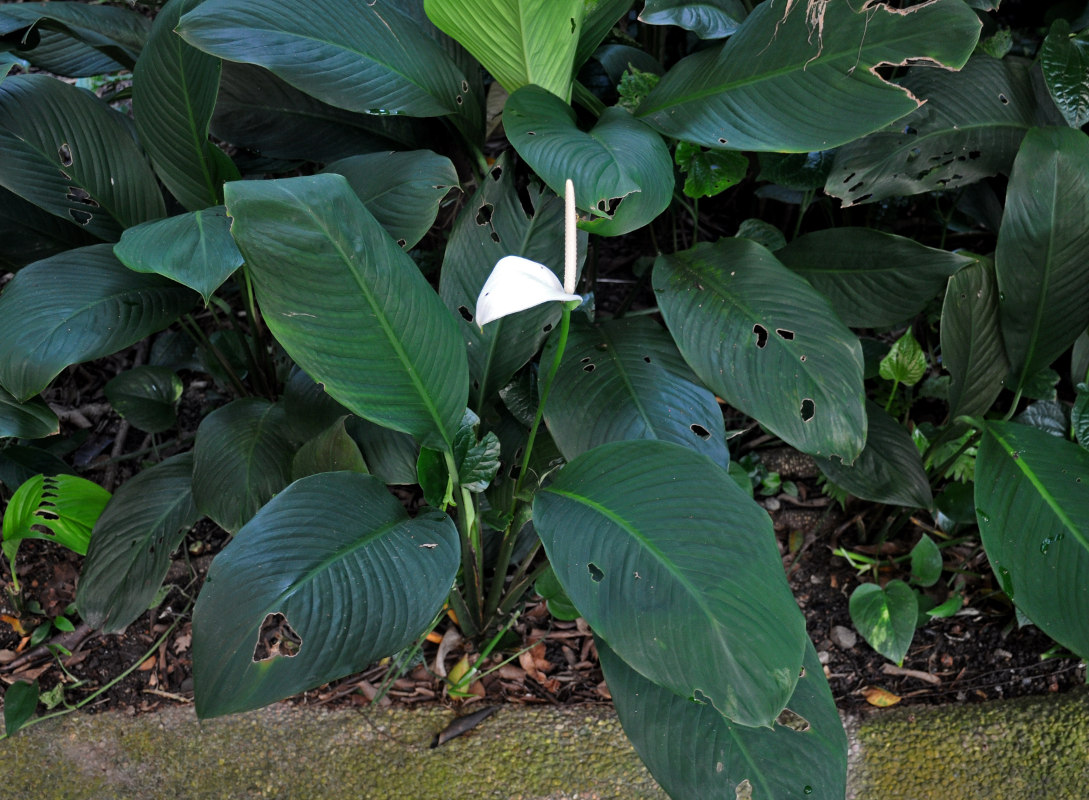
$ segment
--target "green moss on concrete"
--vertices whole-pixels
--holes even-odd
[[[282,706],[199,723],[188,708],[132,718],[114,714],[72,716],[35,726],[4,742],[0,770],[0,795],[7,800],[100,800],[104,798],[191,800],[352,797],[370,800],[436,800],[442,798],[497,798],[555,800],[568,797],[636,800],[665,799],[628,744],[611,709],[593,706],[558,709],[503,709],[470,734],[431,750],[431,737],[454,717],[438,709],[412,712],[372,710],[326,712]]]
[[[930,709],[896,709],[875,713],[860,725],[857,734],[858,748],[850,780],[855,800],[1084,800],[1089,797],[1089,693],[1083,690],[1062,696],[1028,698],[966,706],[953,706]]]

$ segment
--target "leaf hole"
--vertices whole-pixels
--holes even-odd
[[[491,239],[497,244],[501,242],[500,237],[497,232],[493,230],[490,236]]]
[[[463,99],[461,95],[460,94],[455,96],[455,100],[456,104],[460,106],[461,105],[463,104]]]
[[[784,708],[776,719],[779,724],[792,730],[803,733],[809,731],[811,728],[810,722],[800,715],[788,708]]]
[[[768,332],[766,328],[759,324],[754,324],[753,331],[756,335],[757,339],[756,344],[758,348],[762,349],[766,346],[768,338]]]
[[[918,135],[918,130],[911,126],[905,126],[903,129],[903,134],[911,136],[912,135]]]
[[[860,203],[864,202],[868,200],[872,197],[872,193],[867,193],[857,198],[852,202],[856,203]]]
[[[537,135],[535,131],[527,131],[527,135],[530,136],[535,136]]]
[[[846,184],[853,180],[856,174],[854,171],[847,176],[843,179],[842,183]]]
[[[800,356],[800,361],[804,363],[805,362],[807,361],[807,355],[804,355],[804,354]]]
[[[465,305],[458,306],[458,312],[466,322],[473,322],[474,316]]]
[[[848,192],[852,193],[858,190],[863,187],[865,181],[860,181],[849,187]]]
[[[981,157],[981,151],[977,150],[973,150],[968,153],[968,158],[972,160],[977,159]]]
[[[72,219],[78,224],[85,227],[93,219],[93,215],[85,211],[77,209],[69,209],[68,212]]]
[[[1004,105],[1008,105],[1010,101],[1007,96],[1003,93],[999,93],[998,98],[1000,102]]]
[[[574,18],[570,18],[571,33],[573,34],[575,33],[577,28],[576,21]]]
[[[82,188],[73,186],[69,186],[65,198],[70,201],[77,202],[93,208],[98,208],[99,204]]]
[[[792,330],[777,328],[776,333],[779,337],[787,341],[791,341],[795,339],[795,334]]]
[[[592,363],[588,363],[583,366],[583,370],[588,373],[593,373],[596,369],[596,365]]]
[[[705,441],[709,440],[711,437],[710,431],[703,426],[697,423],[694,423],[689,426],[691,431],[701,439]]]
[[[591,358],[588,356],[586,356],[581,359],[580,358],[580,363],[584,364],[590,362]]]
[[[595,582],[601,582],[605,576],[605,573],[595,564],[591,562],[587,566],[591,579]]]
[[[735,789],[735,796],[736,800],[753,800],[753,788],[751,782],[747,778],[738,783]]]
[[[728,142],[727,138],[719,137],[718,142],[721,145],[726,145]]]
[[[643,355],[643,359],[645,363],[652,363],[652,360],[650,356]]]
[[[58,156],[63,166],[67,167],[73,165],[73,159],[70,146],[66,143],[62,143],[58,149]]]
[[[406,246],[407,242],[408,241],[403,238],[397,240],[397,243],[399,247],[403,248]]]
[[[300,651],[302,644],[302,639],[291,626],[284,615],[278,611],[267,615],[262,623],[252,658],[253,662],[262,662],[271,660],[277,657],[294,657]]]
[[[598,200],[597,206],[598,210],[610,217],[614,216],[623,198],[617,197],[607,199]]]
[[[489,203],[483,203],[476,216],[476,223],[482,226],[490,223],[494,209],[493,205]]]
[[[553,328],[553,324],[551,323],[547,323],[542,329],[544,333],[550,332]]]
[[[803,422],[807,422],[811,420],[815,413],[815,405],[813,400],[809,398],[806,398],[802,400],[800,411],[801,418]]]
[[[461,91],[464,93],[468,93],[470,87],[467,81],[463,80],[461,84]]]
[[[806,677],[806,667],[803,665],[800,669],[799,675],[799,679],[802,679]]]
[[[489,173],[493,181],[498,182],[501,178],[503,171],[502,167],[496,165]]]

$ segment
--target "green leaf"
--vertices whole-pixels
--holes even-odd
[[[1089,382],[1089,330],[1080,334],[1075,341],[1071,351],[1071,362],[1070,371],[1071,382],[1075,385],[1082,382]]]
[[[726,44],[697,52],[674,65],[636,112],[665,135],[710,147],[762,151],[803,152],[826,150],[877,130],[918,108],[921,102],[904,89],[886,82],[874,71],[878,65],[929,61],[955,69],[964,65],[975,44],[981,26],[975,14],[958,0],[934,0],[906,13],[875,5],[856,10],[848,3],[799,3],[788,0],[771,0],[757,6]]]
[[[689,2],[685,0],[647,0],[645,7],[638,17],[641,22],[652,25],[673,25],[693,32],[701,39],[720,39],[733,35],[747,14],[745,6],[738,0],[703,0],[699,2]]]
[[[280,400],[292,429],[292,439],[301,442],[312,439],[325,431],[348,413],[346,409],[326,394],[321,386],[315,382],[295,364],[291,369]]]
[[[18,195],[0,186],[0,240],[5,243],[0,255],[0,266],[12,272],[30,263],[72,248],[98,243],[100,239],[76,225],[71,224],[71,219],[56,216],[23,199]]]
[[[699,146],[684,142],[678,142],[674,158],[677,165],[686,175],[683,190],[686,196],[694,198],[716,195],[745,179],[749,164],[748,158],[740,153],[729,151],[721,152],[707,151]]]
[[[26,439],[39,439],[59,433],[59,421],[55,413],[38,397],[21,403],[5,390],[0,387],[0,438],[15,437]]]
[[[799,237],[774,254],[781,262],[802,276],[816,289],[828,298],[840,319],[850,327],[861,328],[890,327],[913,319],[944,288],[949,277],[975,260],[971,257],[925,246],[911,239],[866,228],[844,227],[818,231]]]
[[[548,334],[559,320],[562,311],[556,303],[546,303],[494,321],[483,330],[475,322],[476,304],[480,291],[499,259],[507,255],[517,255],[546,265],[562,280],[564,252],[563,201],[545,188],[532,183],[525,189],[526,207],[519,194],[515,170],[510,157],[504,154],[488,172],[480,188],[463,210],[456,221],[445,251],[439,286],[440,295],[455,319],[466,344],[472,384],[473,408],[483,408],[516,372],[536,355]],[[578,248],[580,265],[585,254],[587,234],[579,231]]]
[[[493,482],[500,465],[500,442],[495,433],[489,431],[478,441],[473,427],[463,428],[455,440],[454,455],[460,484],[463,489],[476,493],[482,492]]]
[[[121,262],[136,272],[160,274],[200,293],[207,304],[215,291],[244,261],[230,234],[230,223],[223,205],[140,224],[125,231],[113,252]]]
[[[227,60],[260,65],[297,88],[329,104],[351,111],[428,117],[458,114],[477,104],[464,76],[443,50],[413,19],[390,4],[345,6],[329,0],[296,0],[288,5],[272,0],[208,0],[183,16],[176,30],[186,41],[203,51]]]
[[[25,681],[17,681],[11,684],[4,692],[4,719],[6,736],[11,736],[26,725],[33,716],[38,704],[39,692],[39,686],[36,678],[31,684]]]
[[[915,594],[907,584],[895,578],[889,581],[884,587],[871,583],[860,584],[852,593],[849,602],[849,611],[853,625],[875,651],[901,666],[914,636],[918,613],[918,602]]]
[[[917,544],[911,549],[911,573],[912,581],[922,587],[928,587],[934,585],[940,579],[943,566],[941,551],[931,538],[924,533]]]
[[[1016,158],[1007,190],[1007,197],[995,255],[1000,301],[1001,329],[1011,366],[1010,387],[1019,391],[1031,374],[1049,365],[1071,345],[1089,324],[1089,265],[1084,256],[1089,247],[1089,230],[1084,221],[1089,218],[1089,137],[1077,129],[1052,127],[1032,130],[1027,134]]]
[[[573,323],[561,366],[556,374],[544,418],[558,447],[568,461],[605,442],[638,439],[662,439],[684,445],[724,467],[729,463],[722,413],[712,393],[700,384],[667,332],[650,319],[632,316],[592,326]],[[551,363],[555,345],[551,340],[542,357],[542,363]]]
[[[772,251],[776,251],[786,246],[786,238],[780,229],[774,225],[758,218],[748,218],[741,222],[735,237],[749,239]]]
[[[169,0],[157,14],[149,39],[133,71],[133,112],[137,131],[163,183],[187,210],[196,211],[221,203],[223,181],[239,179],[239,175],[231,160],[208,139],[209,126],[216,100],[221,69],[220,61],[185,42],[174,30],[181,16],[204,0]]]
[[[989,410],[1004,385],[1009,368],[999,324],[999,296],[993,264],[989,259],[981,259],[961,270],[950,278],[943,305],[940,326],[942,362],[951,375],[949,395],[950,418],[955,420],[960,415],[979,416]]]
[[[358,199],[342,176],[331,174],[271,181],[230,183],[226,188],[227,210],[233,218],[232,233],[246,260],[268,327],[291,357],[347,409],[376,423],[412,434],[425,445],[448,450],[467,404],[468,372],[464,346],[453,318],[413,262],[389,236]]]
[[[584,15],[584,0],[425,0],[424,7],[431,22],[467,49],[509,94],[524,86],[532,83],[566,101],[570,101],[573,67]]]
[[[185,452],[142,471],[119,488],[96,521],[77,587],[76,603],[82,618],[90,625],[107,633],[119,633],[148,609],[170,566],[172,553],[182,542],[187,532],[200,518],[192,497],[193,455]]]
[[[428,447],[421,447],[418,455],[416,467],[416,481],[420,486],[425,502],[429,505],[445,509],[455,502],[453,496],[454,487],[448,464],[442,452]]]
[[[887,129],[846,145],[836,153],[835,165],[825,184],[826,192],[844,201],[844,205],[880,201],[890,197],[957,188],[1001,172],[1008,173],[1024,133],[1036,123],[1038,111],[1028,62],[1014,58],[999,60],[986,56],[974,56],[961,71],[911,69],[901,81],[902,87],[926,102],[919,109]]]
[[[892,381],[909,386],[916,384],[925,374],[927,370],[927,363],[925,354],[909,327],[893,344],[887,354],[881,360],[879,368],[879,375],[886,380]]]
[[[22,55],[41,69],[70,77],[78,77],[112,71],[122,66],[131,68],[147,38],[151,24],[144,15],[135,10],[114,6],[94,5],[81,2],[32,2],[17,4],[6,3],[2,11],[3,16],[34,27],[41,35],[42,44]],[[66,49],[61,46],[62,42],[76,46],[66,51],[73,54],[80,51],[96,52],[101,56],[85,63],[86,68],[96,63],[95,71],[65,69],[65,64],[54,60]]]
[[[632,6],[630,0],[584,0],[584,13],[574,66],[580,67],[600,50],[599,46],[609,35],[620,20],[626,16]]]
[[[324,472],[347,471],[362,473],[369,473],[368,467],[358,446],[348,433],[345,427],[346,416],[340,418],[327,429],[302,445],[294,457],[291,470],[292,479],[297,480],[306,476]]]
[[[709,705],[672,692],[647,680],[619,657],[599,636],[595,640],[602,666],[622,727],[656,781],[674,798],[700,798],[704,800],[736,800],[743,797],[764,798],[810,798],[814,800],[842,800],[846,791],[847,738],[813,644],[806,642],[803,672],[781,718],[770,728],[753,728],[730,722]],[[745,795],[745,781],[752,792]]]
[[[289,483],[294,450],[287,437],[288,427],[282,408],[260,398],[245,398],[233,401],[209,414],[199,425],[194,448],[193,495],[198,509],[227,531],[238,531],[266,503]]]
[[[1070,422],[1067,412],[1067,407],[1056,400],[1040,400],[1029,405],[1012,419],[1015,422],[1038,429],[1057,437],[1065,439],[1070,431]]]
[[[1077,36],[1072,36],[1069,21],[1059,16],[1053,22],[1040,50],[1040,64],[1049,93],[1065,119],[1072,128],[1079,128],[1089,122],[1089,34],[1083,31]]]
[[[817,461],[819,468],[833,482],[855,496],[868,501],[917,508],[931,508],[933,501],[929,480],[916,447],[908,431],[874,403],[866,401],[867,433],[865,447],[852,466],[830,459]]]
[[[346,428],[360,447],[365,456],[370,472],[386,484],[403,485],[413,484],[417,481],[416,466],[420,448],[414,439],[409,435],[382,427],[357,417],[352,417],[346,423]]]
[[[790,698],[798,677],[805,640],[804,623],[786,583],[768,515],[745,494],[720,466],[680,445],[653,439],[608,443],[577,457],[560,471],[553,482],[534,496],[533,519],[548,557],[567,594],[591,626],[623,659],[652,681],[688,698],[698,693],[724,715],[744,725],[769,726]]]
[[[632,231],[650,222],[669,206],[674,186],[673,166],[666,145],[658,134],[620,108],[607,108],[588,133],[577,128],[575,110],[553,94],[534,86],[526,86],[509,96],[503,112],[504,126],[513,147],[550,188],[562,196],[566,179],[573,180],[577,206],[592,213],[594,219],[578,223],[584,230],[604,236],[615,236]]]
[[[155,177],[119,115],[91,94],[51,77],[37,74],[8,77],[0,86],[0,140],[7,152],[0,164],[0,185],[58,216],[79,225],[101,239],[116,240],[122,228],[166,215],[165,208]]]
[[[1083,447],[1089,449],[1089,388],[1085,384],[1081,384],[1077,393],[1076,398],[1071,414],[1071,425],[1075,439]]]
[[[459,186],[456,170],[449,159],[427,150],[410,152],[384,152],[353,156],[328,164],[321,172],[342,174],[364,205],[404,249],[411,249],[422,239],[434,222],[441,203],[451,190]]]
[[[21,402],[41,392],[66,366],[110,355],[169,325],[196,301],[196,296],[185,288],[158,276],[133,273],[116,260],[108,243],[64,252],[21,269],[0,295],[0,383]]]
[[[580,618],[580,614],[565,593],[551,566],[547,565],[534,585],[534,591],[546,601],[550,615],[559,620],[570,621]]]
[[[458,533],[449,517],[433,510],[411,518],[377,478],[349,471],[314,475],[295,482],[272,500],[215,559],[193,613],[194,684],[198,717],[205,718],[256,708],[362,669],[382,657],[399,651],[424,632],[449,592],[459,564]],[[266,623],[278,620],[302,639],[295,655],[271,654],[264,660],[255,660],[255,646]]]
[[[20,542],[26,539],[37,539],[55,542],[81,555],[86,554],[93,524],[112,495],[91,481],[72,475],[42,476],[38,475],[21,485],[14,493],[3,516],[3,550],[9,561],[13,561]]]
[[[139,366],[121,373],[109,381],[104,388],[107,399],[117,413],[137,428],[148,433],[158,433],[173,427],[177,419],[176,408],[184,389],[181,380],[175,372],[169,368],[153,366]]]
[[[725,239],[659,258],[654,265],[653,284],[662,312],[684,358],[704,384],[732,406],[753,417],[797,449],[827,458],[834,454],[851,464],[863,448],[866,426],[862,384],[863,354],[857,337],[839,321],[829,303],[805,281],[779,263],[764,247],[746,239]]]
[[[757,178],[786,188],[798,191],[805,191],[822,188],[833,166],[836,150],[792,154],[770,153],[759,153],[760,171]]]
[[[1089,450],[1034,428],[1006,422],[986,422],[977,460],[975,491],[976,512],[983,546],[1002,587],[1021,611],[1052,638],[1084,658],[1089,652],[1089,615],[1085,614],[1089,599]]]

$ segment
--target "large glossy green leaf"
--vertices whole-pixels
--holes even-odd
[[[135,10],[114,6],[51,0],[47,2],[7,3],[0,12],[1,17],[35,28],[41,39],[39,45],[21,55],[40,68],[70,77],[86,76],[112,71],[120,67],[132,67],[148,36],[151,24],[144,15]]]
[[[818,465],[824,474],[836,484],[857,497],[874,502],[905,506],[929,508],[933,503],[931,488],[918,451],[908,431],[874,403],[868,401],[866,405],[867,429],[866,445],[853,465],[848,466],[834,459],[818,461]]]
[[[381,1],[346,6],[336,0],[295,0],[289,4],[272,0],[208,0],[183,16],[176,29],[187,42],[222,59],[261,65],[296,87],[325,102],[352,111],[419,116],[440,116],[460,113],[476,103],[464,76],[439,45],[393,3]]]
[[[95,524],[77,588],[76,603],[81,616],[89,625],[109,633],[120,632],[148,608],[170,566],[172,554],[190,528],[200,517],[192,498],[191,481],[193,466],[193,454],[185,452],[141,472],[121,486],[109,501]]]
[[[779,263],[769,251],[753,241],[733,238],[660,257],[654,264],[653,283],[662,312],[680,350],[701,381],[731,405],[748,414],[796,448],[823,457],[839,456],[846,464],[854,461],[864,446],[866,424],[864,406],[862,349],[856,336],[840,322],[828,301],[803,279]]]
[[[423,445],[448,449],[467,405],[469,379],[464,344],[453,318],[415,265],[367,210],[342,176],[330,174],[272,181],[230,183],[226,189],[227,210],[233,218],[232,233],[246,259],[268,327],[294,360],[350,411],[378,423],[414,435]]]
[[[0,294],[0,383],[21,402],[41,392],[66,366],[112,354],[167,326],[197,301],[197,296],[182,286],[155,275],[141,275],[128,270],[113,256],[111,244],[100,244],[65,252],[23,268]]]
[[[672,160],[664,142],[658,134],[619,107],[607,108],[588,133],[578,129],[573,109],[554,95],[534,86],[526,86],[508,98],[503,115],[505,129],[512,144],[519,154],[554,191],[562,195],[566,179],[574,182],[576,202],[579,208],[588,210],[595,218],[580,223],[580,227],[597,234],[611,236],[630,232],[650,222],[668,206],[674,187]]]
[[[53,78],[38,74],[11,76],[0,85],[0,141],[7,153],[0,163],[0,184],[53,214],[75,222],[102,239],[116,239],[122,228],[165,215],[165,207],[155,178],[120,116],[91,94]]]
[[[951,375],[949,394],[950,416],[953,420],[960,415],[981,416],[989,409],[1001,390],[1009,371],[1009,365],[999,325],[999,295],[992,261],[979,259],[975,264],[963,268],[950,279],[943,304],[940,327],[942,362]]]
[[[694,696],[712,703],[718,712],[743,725],[768,726],[777,717],[795,688],[806,639],[804,623],[787,586],[769,518],[718,465],[680,445],[655,439],[607,443],[576,458],[562,469],[554,481],[535,495],[533,519],[552,566],[568,595],[590,625],[632,667],[652,681],[688,698]]]
[[[1089,33],[1083,31],[1076,36],[1071,34],[1070,25],[1066,19],[1059,17],[1054,20],[1040,50],[1040,64],[1049,93],[1069,125],[1078,129],[1089,122]]]
[[[584,14],[575,60],[576,69],[580,67],[597,51],[599,46],[611,32],[616,24],[627,14],[631,6],[630,0],[583,0]]]
[[[13,494],[4,512],[2,525],[3,551],[9,561],[13,562],[20,542],[26,539],[36,539],[55,542],[81,555],[86,554],[94,523],[111,497],[109,492],[91,481],[74,475],[36,475],[20,486]]]
[[[799,274],[829,299],[839,318],[850,327],[883,327],[896,325],[914,317],[941,291],[950,275],[973,261],[971,257],[925,246],[911,239],[866,228],[842,227],[814,232],[800,237],[774,254],[781,262]]]
[[[172,428],[177,419],[176,409],[183,390],[181,379],[174,371],[166,367],[150,365],[143,365],[124,371],[108,381],[104,388],[105,395],[116,412],[137,428],[149,433],[158,433]]]
[[[878,76],[875,68],[882,64],[932,62],[955,68],[961,67],[972,52],[981,26],[975,14],[959,0],[937,0],[900,12],[875,3],[856,10],[850,3],[818,3],[770,0],[757,6],[725,45],[694,53],[671,68],[637,110],[637,115],[668,136],[716,148],[765,151],[804,152],[827,150],[879,129],[916,109],[921,101]]]
[[[193,496],[198,509],[227,531],[236,532],[266,503],[290,482],[292,460],[295,449],[290,441],[288,424],[282,408],[260,398],[244,398],[229,403],[206,416],[198,428],[194,449]]]
[[[403,146],[424,147],[427,130],[417,131],[422,121],[397,115],[377,116],[349,111],[324,103],[292,86],[261,67],[227,62],[222,65],[219,93],[211,125],[212,132],[219,138],[269,158],[298,159],[327,162],[359,153],[385,151]]]
[[[763,798],[797,798],[801,800],[843,800],[846,788],[847,739],[814,646],[807,641],[802,674],[787,705],[789,712],[770,729],[741,726],[721,716],[713,707],[676,694],[647,680],[618,657],[605,641],[595,639],[602,666],[622,727],[654,778],[676,800],[737,800],[742,797]],[[744,794],[746,781],[752,795]]]
[[[530,83],[538,86],[566,101],[570,99],[573,67],[584,15],[584,0],[425,0],[424,7],[428,16],[435,25],[463,45],[509,94]]]
[[[275,498],[243,529],[214,561],[194,612],[193,660],[197,715],[204,718],[255,708],[359,670],[379,658],[399,651],[421,634],[446,599],[459,564],[458,533],[448,516],[431,510],[411,518],[375,477],[349,472],[317,474],[296,482]],[[270,653],[266,660],[255,660],[255,648],[266,622],[277,615],[302,640],[295,655]]]
[[[1027,61],[1012,58],[999,60],[983,55],[973,57],[961,71],[911,69],[899,84],[926,103],[888,129],[843,146],[836,154],[835,164],[825,183],[825,191],[849,204],[876,202],[893,196],[951,189],[1009,170],[1023,135],[1035,124],[1039,113]]]
[[[351,156],[328,165],[321,171],[342,174],[367,208],[398,243],[407,250],[415,246],[434,224],[440,204],[452,189],[459,186],[457,173],[450,159],[428,150],[407,152],[385,152]]]
[[[539,349],[548,333],[558,321],[561,313],[557,303],[546,303],[492,322],[483,330],[475,323],[476,303],[481,289],[498,260],[507,255],[517,255],[546,265],[560,277],[563,273],[563,202],[546,188],[532,183],[526,190],[529,207],[524,207],[518,191],[516,175],[510,158],[504,154],[488,172],[479,189],[458,217],[446,248],[440,280],[440,295],[456,319],[467,346],[474,408],[482,408]],[[585,252],[586,233],[579,232],[580,264]]]
[[[36,439],[59,433],[59,422],[55,413],[38,397],[23,403],[18,402],[12,395],[0,387],[0,438],[13,437],[28,439]]]
[[[114,249],[115,257],[135,272],[159,274],[199,292],[207,303],[214,292],[244,261],[230,233],[230,223],[223,205],[140,224],[125,231]]]
[[[722,414],[713,394],[699,383],[667,332],[661,326],[643,316],[613,320],[599,325],[572,324],[569,340],[545,410],[545,420],[560,451],[568,461],[602,443],[634,439],[659,439],[676,442],[703,454],[725,469],[729,461]],[[542,357],[542,363],[551,363],[555,345],[551,340]]]
[[[173,31],[181,15],[204,0],[170,0],[158,13],[148,42],[136,64],[133,75],[133,112],[137,130],[162,182],[187,210],[196,211],[222,202],[222,182],[239,178],[238,172],[228,157],[208,140],[208,132],[217,93],[220,74],[220,61],[188,44]]]
[[[1089,450],[1040,430],[1014,423],[987,422],[976,463],[975,498],[977,519],[984,547],[1002,588],[1030,619],[1055,640],[1084,658],[1089,651],[1089,550]]]
[[[1089,324],[1089,241],[1089,136],[1076,129],[1055,127],[1031,130],[1026,136],[1016,158],[1007,191],[1007,197],[995,255],[1002,334],[1011,366],[1011,388],[1020,389],[1031,375],[1045,367],[1072,345]]]
[[[687,0],[648,0],[639,16],[640,21],[653,25],[674,25],[691,31],[702,39],[720,39],[733,35],[748,13],[743,3],[738,0],[702,0],[702,2],[691,2]]]
[[[346,417],[341,417],[328,428],[302,445],[292,461],[292,476],[294,480],[314,474],[346,470],[362,473],[370,473],[357,444],[348,433],[345,427]]]

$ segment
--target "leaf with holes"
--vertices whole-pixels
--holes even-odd
[[[0,86],[0,139],[6,152],[0,163],[0,185],[49,212],[83,227],[101,239],[116,240],[123,228],[167,214],[154,174],[127,129],[123,118],[92,95],[44,74],[10,76]]]
[[[116,412],[137,428],[148,433],[159,433],[173,427],[177,418],[176,410],[183,391],[182,381],[174,371],[166,367],[150,366],[139,366],[121,373],[110,380],[104,387],[104,393]]]
[[[1004,385],[1009,368],[999,324],[999,296],[993,264],[989,259],[979,261],[962,269],[950,279],[943,304],[940,327],[942,362],[951,375],[949,394],[950,418],[955,420],[960,415],[979,416],[989,410]]]
[[[712,707],[652,683],[623,661],[599,636],[596,641],[602,668],[622,726],[656,781],[674,798],[700,798],[704,800],[736,800],[744,795],[737,790],[747,780],[754,797],[780,798],[795,797],[816,800],[843,800],[846,781],[847,739],[814,646],[806,641],[803,671],[785,710],[770,728],[747,727],[727,720]]]
[[[668,207],[674,187],[673,164],[666,146],[659,134],[618,107],[607,108],[588,133],[577,128],[575,112],[569,105],[552,94],[535,86],[526,86],[511,95],[504,108],[504,127],[515,150],[554,191],[562,195],[566,179],[573,180],[578,207],[589,211],[593,218],[579,223],[582,229],[604,236],[615,236],[632,231],[650,222]]]
[[[37,475],[19,486],[11,497],[3,516],[2,529],[3,551],[12,566],[20,543],[27,538],[55,542],[81,555],[86,554],[92,528],[111,496],[109,492],[90,481],[73,475],[42,476]]]
[[[569,340],[545,410],[545,421],[558,447],[568,461],[605,442],[638,439],[662,439],[684,445],[726,468],[729,460],[722,414],[713,394],[699,383],[667,332],[659,324],[642,317],[628,317],[596,325],[572,324]],[[551,340],[542,355],[543,363],[551,363],[555,345]]]
[[[940,294],[950,276],[974,261],[972,257],[925,246],[911,239],[867,228],[843,227],[818,231],[798,237],[774,254],[782,263],[803,277],[816,289],[828,298],[840,319],[851,328],[866,328],[894,326],[912,319],[934,298]]]
[[[509,94],[528,84],[534,84],[566,101],[570,99],[574,61],[584,14],[584,0],[425,0],[424,5],[428,18],[440,29],[466,48]]]
[[[210,208],[140,224],[126,230],[114,248],[114,253],[121,262],[136,272],[160,274],[200,293],[207,304],[213,294],[244,262],[230,234],[230,224],[223,206]]]
[[[157,14],[148,40],[133,70],[133,113],[137,132],[162,182],[187,210],[196,211],[222,203],[222,183],[240,178],[232,160],[208,139],[209,126],[216,100],[221,69],[220,60],[186,43],[174,30],[181,15],[199,5],[203,0],[170,0]]]
[[[427,446],[448,450],[466,407],[469,379],[464,346],[453,319],[413,261],[389,236],[340,175],[330,174],[298,178],[231,183],[226,188],[227,210],[233,218],[232,233],[245,258],[267,326],[291,357],[335,399],[351,411],[384,426],[410,433]]]
[[[18,402],[12,395],[0,387],[0,438],[15,437],[26,439],[38,439],[59,433],[59,421],[55,413],[38,397],[23,403]]]
[[[162,583],[172,561],[172,554],[201,515],[197,510],[192,497],[193,455],[185,453],[166,460],[137,474],[118,489],[96,521],[77,587],[76,603],[82,618],[90,625],[107,633],[118,633],[145,612]]]
[[[1059,17],[1052,22],[1051,28],[1043,43],[1040,53],[1040,64],[1049,93],[1067,122],[1072,128],[1079,128],[1089,122],[1089,34],[1084,31],[1075,36],[1071,33],[1070,24],[1066,19]]]
[[[625,661],[649,679],[685,697],[697,696],[713,704],[718,712],[743,725],[767,726],[777,717],[795,689],[806,638],[803,620],[786,583],[769,518],[716,463],[678,444],[655,440],[637,440],[604,444],[575,458],[533,500],[533,520],[552,566],[568,596],[590,625]]]
[[[758,5],[726,44],[699,51],[674,65],[637,109],[637,115],[668,136],[714,148],[787,152],[809,152],[829,149],[871,133],[915,110],[921,102],[906,90],[880,78],[875,68],[882,64],[935,63],[958,69],[968,60],[981,26],[975,14],[958,0],[935,0],[902,12],[872,3],[855,10],[850,3],[820,3],[773,0]]]
[[[831,481],[856,497],[873,502],[891,504],[915,508],[931,508],[934,502],[928,478],[919,453],[908,431],[874,403],[866,401],[867,432],[865,447],[853,465],[846,465],[834,459],[818,460],[818,466]]]
[[[984,547],[1001,587],[1020,610],[1049,636],[1083,658],[1089,655],[1089,616],[1084,613],[1089,600],[1089,450],[1046,432],[1015,423],[990,421],[985,423],[976,466],[975,495],[976,514]]]
[[[864,447],[865,429],[862,347],[854,334],[840,322],[826,299],[756,242],[735,237],[658,258],[654,265],[653,284],[662,313],[683,356],[704,384],[731,405],[753,417],[797,449],[826,458],[836,454],[846,463],[852,463]]]
[[[504,154],[488,172],[480,188],[457,218],[445,252],[438,290],[443,301],[453,314],[466,345],[472,382],[472,406],[479,409],[508,383],[515,373],[536,355],[548,333],[560,319],[561,309],[557,303],[546,303],[494,321],[481,331],[476,319],[476,302],[481,289],[498,261],[506,255],[517,255],[545,265],[556,274],[558,283],[563,275],[564,243],[563,201],[545,188],[532,184],[526,190],[526,207],[520,200],[510,156]],[[587,234],[579,231],[579,265],[585,256]]]
[[[642,22],[651,25],[674,25],[693,32],[701,39],[720,39],[733,35],[748,13],[744,4],[738,0],[702,0],[702,2],[690,2],[690,0],[648,0],[638,18]]]
[[[266,503],[290,482],[292,460],[295,450],[288,438],[288,425],[282,408],[261,398],[242,398],[221,407],[204,418],[199,426],[194,447],[193,494],[198,509],[227,531],[236,532]]]
[[[242,529],[214,561],[193,613],[194,690],[198,717],[205,718],[256,708],[362,669],[379,659],[400,651],[425,631],[449,592],[459,565],[459,541],[456,527],[447,515],[431,510],[411,518],[375,477],[349,472],[317,474],[297,481],[277,496]],[[283,631],[301,641],[293,655],[291,649],[254,660],[265,623],[281,615]]]
[[[914,636],[918,614],[918,601],[912,589],[901,580],[895,579],[889,581],[884,587],[871,583],[860,584],[852,593],[849,602],[849,611],[853,625],[875,651],[901,666]]]
[[[383,152],[352,156],[327,165],[322,171],[343,175],[367,208],[403,249],[411,249],[421,240],[434,223],[441,203],[451,190],[459,186],[456,170],[449,158],[425,150],[409,152]]]
[[[973,57],[961,71],[910,69],[899,84],[926,103],[888,129],[847,144],[837,152],[834,166],[825,183],[825,191],[848,205],[880,201],[890,197],[957,188],[1009,170],[1020,143],[1028,129],[1039,122],[1029,63],[1015,58],[999,60],[981,55]]]
[[[1034,373],[1049,365],[1071,346],[1089,324],[1089,263],[1084,256],[1089,249],[1089,230],[1084,221],[1089,218],[1089,136],[1076,129],[1055,127],[1030,130],[1020,149],[1011,174],[995,255],[1002,334],[1011,365],[1010,388],[1020,390]]]
[[[192,291],[158,276],[133,273],[116,260],[108,243],[67,251],[23,268],[0,294],[0,383],[21,402],[41,392],[67,366],[114,353],[166,327],[198,300]]]

